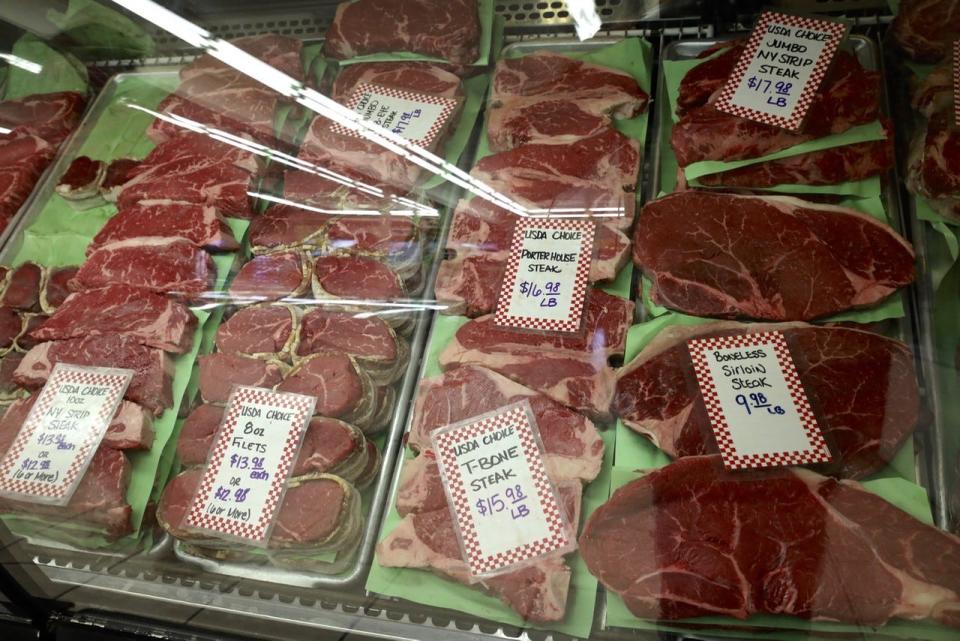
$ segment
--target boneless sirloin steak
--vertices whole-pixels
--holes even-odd
[[[545,453],[545,465],[550,476],[557,479],[576,478],[589,482],[599,473],[602,460],[604,445],[594,425],[590,420],[536,392],[487,369],[465,365],[420,382],[411,429],[408,436],[408,445],[418,451],[431,449],[430,432],[438,428],[486,413],[513,403],[526,400],[530,403],[539,429]]]
[[[477,6],[473,0],[356,0],[339,4],[332,24],[327,32],[324,51],[330,58],[345,59],[368,54],[406,51],[441,58],[457,64],[465,65],[475,62],[479,55],[481,29]]]
[[[133,337],[116,335],[92,336],[42,343],[30,349],[14,372],[14,379],[19,385],[32,389],[40,388],[50,375],[55,364],[60,362],[77,365],[121,368],[133,370],[133,377],[126,391],[126,398],[145,407],[157,415],[172,404],[172,392],[171,388],[173,367],[170,357],[161,350],[143,346]]]
[[[588,519],[578,544],[589,569],[607,589],[620,594],[633,614],[643,619],[668,620],[710,615],[723,615],[743,619],[755,614],[773,614],[878,627],[892,618],[931,619],[952,626],[960,625],[960,539],[920,522],[852,481],[837,481],[800,468],[728,473],[723,470],[719,457],[694,457],[672,463],[622,487]]]
[[[691,191],[672,194],[646,204],[634,236],[634,262],[651,282],[650,295],[654,303],[695,316],[744,317],[771,320],[808,320],[878,303],[914,280],[913,248],[888,225],[854,210],[784,197],[757,197]]]
[[[126,335],[145,345],[176,353],[186,352],[192,343],[197,320],[187,307],[162,295],[155,294],[148,290],[123,284],[118,284],[72,294],[43,325],[30,334],[37,340],[44,341],[116,334]]]
[[[919,391],[911,351],[904,343],[867,331],[838,327],[824,327],[798,323],[776,324],[746,324],[730,322],[716,322],[698,326],[675,326],[663,331],[631,362],[619,372],[614,410],[627,426],[645,436],[672,457],[684,457],[717,452],[717,448],[687,346],[688,340],[710,336],[734,336],[766,331],[782,331],[819,426],[835,461],[815,468],[822,473],[848,478],[862,478],[891,461],[905,439],[918,425],[920,410]]]

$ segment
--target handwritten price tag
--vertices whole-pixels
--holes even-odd
[[[763,332],[755,334],[696,339],[687,342],[698,382],[725,467],[732,470],[829,462],[831,456],[802,386],[783,334],[779,332]]]
[[[595,224],[587,220],[522,219],[516,224],[504,281],[501,288],[494,323],[504,326],[554,331],[577,332],[580,328],[592,257]]]
[[[133,375],[132,370],[76,366],[57,363],[31,409],[15,440],[0,463],[0,495],[30,502],[57,505],[67,505],[86,470],[110,423]]]
[[[575,546],[554,486],[546,474],[538,430],[528,402],[524,401],[432,432],[432,440],[463,556],[474,579],[495,575],[549,554],[570,552]]]
[[[361,116],[364,121],[371,123],[397,134],[423,148],[429,148],[437,138],[456,111],[460,103],[459,99],[386,87],[370,83],[359,83],[344,105]],[[335,123],[331,128],[334,132],[355,137],[363,137],[362,133]]]
[[[763,12],[752,32],[742,55],[716,103],[717,109],[738,116],[792,130],[799,129],[812,101],[847,31],[845,24],[828,20],[810,18],[772,12]]]
[[[281,393],[256,387],[236,386],[231,394],[199,488],[186,521],[187,527],[216,534],[220,537],[262,547],[267,545],[276,513],[282,501],[285,486],[316,403],[316,398],[297,394]]]

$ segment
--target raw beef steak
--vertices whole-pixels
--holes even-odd
[[[464,366],[449,371],[439,376],[422,380],[419,384],[412,425],[408,437],[408,445],[418,451],[423,451],[431,448],[430,432],[438,428],[480,415],[525,399],[530,403],[537,423],[545,452],[545,464],[550,477],[560,479],[577,478],[587,482],[593,480],[600,471],[604,446],[599,434],[591,421],[536,392],[520,385],[492,371],[480,367]]]
[[[261,150],[250,150],[255,146],[248,137],[242,137],[234,144],[215,139],[205,134],[183,130],[175,137],[154,147],[144,159],[138,163],[130,172],[131,178],[150,171],[158,176],[163,174],[165,169],[169,170],[187,165],[191,162],[199,163],[205,160],[231,165],[252,175],[263,173],[266,160]]]
[[[447,257],[440,266],[435,288],[438,300],[447,304],[442,313],[474,316],[493,312],[496,305],[496,298],[505,275],[515,224],[520,217],[505,209],[480,197],[467,201],[460,201],[455,211],[446,245]],[[621,231],[605,223],[596,224],[594,242],[595,253],[589,276],[591,282],[613,280],[626,262],[629,240]]]
[[[185,238],[200,247],[213,251],[232,251],[239,248],[239,244],[228,226],[214,207],[199,204],[170,201],[144,201],[120,211],[110,218],[89,244],[86,251],[88,256],[101,247],[110,243],[146,236]]]
[[[428,62],[405,61],[401,64],[389,61],[352,64],[342,67],[335,80],[332,93],[335,100],[343,104],[347,102],[353,90],[358,84],[363,83],[407,89],[421,93],[451,97],[455,97],[462,94],[460,77],[440,65]]]
[[[955,0],[903,0],[900,4],[890,31],[893,40],[909,57],[918,62],[934,63],[950,56],[951,43],[960,36],[960,4]]]
[[[46,381],[56,363],[61,362],[76,365],[123,368],[133,370],[133,377],[126,391],[126,398],[143,406],[158,416],[165,408],[172,406],[172,380],[173,366],[169,356],[160,350],[140,345],[137,340],[128,336],[109,335],[105,336],[94,336],[42,343],[31,349],[24,357],[14,374],[14,380],[22,386],[33,389],[41,387]]]
[[[14,308],[19,310],[36,312],[40,311],[40,294],[43,281],[44,271],[42,267],[31,262],[24,262],[13,270],[8,278],[7,285],[0,299],[0,305]]]
[[[760,197],[689,191],[672,194],[647,204],[634,237],[634,262],[651,282],[650,298],[657,304],[695,316],[742,317],[771,320],[808,320],[878,303],[914,279],[914,256],[911,246],[888,225],[854,210],[784,197]]]
[[[17,339],[24,332],[24,325],[23,318],[19,312],[11,307],[0,307],[0,354],[4,354],[13,348]]]
[[[716,109],[711,103],[689,109],[672,128],[671,145],[681,167],[703,160],[731,161],[758,157],[784,149],[812,139],[844,132],[854,126],[868,123],[876,119],[879,113],[880,91],[880,73],[865,70],[851,53],[838,51],[830,70],[812,101],[803,126],[798,132],[790,132],[784,129],[724,113]],[[710,70],[724,81],[728,78],[736,61],[732,56],[723,55],[704,64],[713,63]],[[696,91],[696,98],[687,99],[691,104],[702,98],[702,92]],[[725,69],[716,61],[727,61],[731,66]],[[684,103],[685,98],[681,95],[677,102]]]
[[[354,256],[327,256],[316,259],[313,270],[312,287],[315,298],[342,298],[373,301],[388,301],[406,298],[406,293],[403,282],[398,274],[385,264],[369,258]]]
[[[638,356],[618,373],[614,411],[630,428],[651,439],[653,443],[675,458],[717,452],[716,444],[686,343],[698,337],[736,335],[767,331],[783,332],[804,390],[834,458],[832,463],[815,467],[819,472],[846,478],[863,478],[891,461],[905,439],[914,431],[920,419],[919,391],[911,351],[905,344],[872,332],[840,327],[823,327],[798,323],[776,324],[746,324],[731,322],[714,322],[703,325],[671,327],[661,332]]]
[[[226,403],[235,384],[239,385],[272,388],[280,383],[288,367],[277,361],[270,361],[231,354],[216,353],[203,355],[198,358],[199,370],[199,383],[200,395],[205,403]]]
[[[182,466],[191,467],[205,464],[214,439],[223,419],[224,407],[217,405],[206,403],[195,407],[186,418],[181,428],[176,447],[178,457]]]
[[[305,314],[300,325],[297,355],[303,357],[320,351],[339,350],[353,357],[356,361],[369,375],[375,385],[386,385],[396,381],[400,376],[409,359],[409,344],[384,320],[375,316],[367,316],[316,308]]]
[[[620,595],[633,614],[642,619],[670,620],[722,615],[743,619],[756,614],[773,614],[878,627],[892,618],[918,619],[931,618],[952,627],[960,624],[960,539],[924,524],[852,481],[836,481],[799,468],[727,473],[717,457],[692,457],[651,472],[616,491],[608,502],[590,515],[579,541],[580,551],[589,569],[607,589]]]
[[[497,597],[527,621],[534,622],[561,621],[565,616],[571,572],[561,555],[547,556],[526,567],[473,583],[463,560],[450,512],[443,497],[442,509],[409,513],[400,523],[377,547],[377,560],[382,566],[428,569],[448,579],[475,586]],[[578,522],[581,493],[579,482],[558,485],[561,502],[570,523]]]
[[[100,195],[100,185],[106,173],[106,164],[102,161],[92,159],[86,156],[77,156],[70,164],[67,170],[60,178],[54,189],[56,193],[66,200],[71,207],[78,210],[83,210],[105,204]]]
[[[445,59],[452,63],[467,65],[476,61],[479,55],[481,30],[477,4],[469,0],[356,0],[339,4],[332,24],[327,32],[324,50],[327,56],[336,59],[346,59],[369,54],[405,51]]]
[[[279,71],[301,81],[305,80],[301,55],[303,42],[298,39],[270,33],[236,38],[229,41],[230,44],[267,63]],[[179,73],[181,80],[188,80],[197,75],[214,73],[233,72],[233,67],[228,66],[209,54],[204,54],[182,68]]]
[[[12,350],[0,358],[0,400],[6,401],[23,396],[26,392],[20,388],[14,380],[13,375],[23,358],[23,354]]]
[[[129,158],[117,158],[110,162],[107,167],[104,177],[100,184],[100,192],[104,200],[111,203],[116,203],[118,197],[123,185],[131,179],[138,169],[141,161]]]
[[[612,126],[612,119],[606,114],[594,115],[570,99],[533,99],[514,99],[504,105],[490,109],[487,132],[490,150],[496,152],[505,151],[530,143],[564,145],[602,133]]]
[[[24,352],[28,351],[40,342],[32,336],[32,332],[45,323],[49,316],[45,314],[21,313],[23,321],[23,332],[17,337],[14,348],[19,351]]]
[[[889,136],[883,140],[846,145],[754,164],[722,172],[701,176],[698,180],[699,185],[754,189],[768,188],[786,184],[807,185],[832,185],[850,181],[857,181],[882,174],[891,168],[894,162],[893,133],[889,123],[885,123]]]
[[[4,228],[19,210],[29,196],[44,170],[52,159],[55,153],[55,148],[38,138],[30,137],[28,144],[32,145],[37,149],[34,153],[8,164],[0,164],[0,229]],[[0,156],[5,156],[9,145],[0,146]]]
[[[719,43],[700,53],[697,57],[705,60],[688,71],[681,80],[677,99],[676,114],[682,116],[691,109],[707,104],[724,85],[745,47],[745,40],[732,40]]]
[[[248,234],[251,250],[255,255],[283,250],[307,249],[322,245],[324,230],[332,215],[318,213],[308,209],[284,204],[277,204],[268,208],[264,214],[253,219],[250,224]]]
[[[187,307],[164,296],[131,285],[117,284],[101,288],[72,294],[42,326],[32,332],[31,336],[40,341],[60,340],[87,336],[124,335],[132,338],[141,344],[175,353],[184,353],[191,348],[198,320]]]
[[[257,256],[242,266],[229,288],[231,296],[242,298],[250,298],[258,300],[275,300],[288,297],[296,297],[305,293],[309,287],[311,266],[305,254],[294,251],[288,251]]]
[[[423,252],[423,242],[418,224],[408,217],[390,215],[366,216],[345,216],[331,220],[325,229],[324,253],[342,255],[353,255],[376,259],[386,263],[404,279],[409,278],[420,270],[424,261]]]
[[[49,314],[56,310],[66,299],[70,294],[68,284],[75,276],[79,269],[77,266],[68,266],[64,267],[54,267],[48,269],[40,299],[40,304],[43,311]]]
[[[638,142],[611,128],[604,133],[563,146],[531,144],[481,158],[470,173],[492,188],[528,206],[543,208],[619,208],[624,214],[622,227],[628,227],[632,221],[632,201],[641,161]]]
[[[373,388],[371,382],[350,357],[340,352],[331,351],[316,353],[300,361],[277,387],[277,391],[297,393],[317,397],[315,415],[339,418],[362,425],[367,422],[355,420],[362,417],[369,421],[373,399]]]
[[[170,238],[147,237],[130,239],[104,245],[91,254],[70,283],[70,288],[75,291],[101,288],[109,285],[123,283],[157,292],[189,297],[204,293],[212,289],[215,273],[215,266],[210,255],[186,239],[174,237]]]
[[[946,217],[960,221],[960,150],[960,138],[953,124],[953,108],[933,114],[912,141],[908,162],[907,186],[914,193],[924,197],[935,211]]]
[[[297,339],[297,317],[294,308],[282,305],[271,305],[267,304],[241,308],[218,328],[215,339],[215,343],[218,351],[231,354],[264,356],[284,360],[289,358]]]
[[[57,92],[59,93],[32,94],[19,99],[0,102],[0,127],[11,130],[9,135],[14,136],[25,134],[37,136],[56,146],[74,130],[79,123],[86,103],[86,98],[78,92]]]

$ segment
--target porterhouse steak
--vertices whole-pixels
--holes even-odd
[[[669,620],[721,615],[744,619],[756,614],[773,614],[878,627],[892,618],[918,619],[929,618],[950,626],[960,626],[960,539],[915,519],[853,481],[837,481],[800,468],[726,473],[718,456],[686,458],[649,473],[617,490],[588,520],[578,543],[588,568],[608,590],[620,594],[633,614],[642,619]]]
[[[634,262],[651,282],[650,296],[655,303],[695,316],[744,317],[771,320],[808,320],[878,303],[914,280],[914,256],[911,246],[888,225],[855,210],[784,197],[755,197],[687,190],[647,203],[634,236]]]
[[[782,331],[808,400],[835,460],[815,468],[822,473],[848,478],[861,478],[881,468],[893,458],[903,442],[915,429],[920,419],[919,390],[911,351],[905,344],[875,333],[851,328],[814,326],[802,323],[768,324],[745,324],[733,322],[714,322],[702,325],[672,327],[662,331],[633,361],[619,371],[614,410],[627,426],[645,436],[672,457],[684,457],[718,452],[686,342],[691,339],[712,336],[742,335],[766,331]]]

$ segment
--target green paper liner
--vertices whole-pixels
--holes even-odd
[[[86,94],[88,90],[88,78],[86,68],[70,54],[57,51],[42,40],[31,34],[25,34],[14,43],[11,54],[41,65],[42,69],[40,73],[36,74],[19,67],[11,66],[7,67],[5,88],[2,94],[5,100],[22,98],[28,95],[66,91],[71,91]]]

